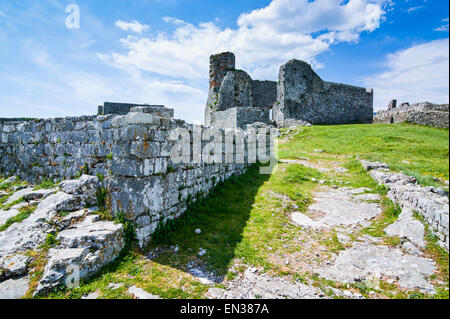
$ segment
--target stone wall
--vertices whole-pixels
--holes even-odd
[[[449,128],[449,104],[443,104],[439,105],[426,102],[411,105],[403,104],[399,107],[391,107],[387,110],[379,111],[376,115],[373,120],[374,123],[404,123],[402,122],[445,128]]]
[[[278,82],[253,80],[245,71],[235,69],[235,58],[232,52],[226,52],[210,57],[210,88],[205,113],[205,119],[206,125],[224,128],[242,127],[242,122],[260,122],[271,125],[275,124],[279,127],[285,127],[295,125],[328,124],[372,123],[373,115],[373,90],[344,84],[323,81],[313,70],[309,64],[303,61],[293,59],[280,67],[279,78]],[[235,108],[244,108],[241,113],[246,119],[240,123],[234,116],[235,111],[227,122],[226,117],[230,112],[220,113]],[[273,110],[273,116],[261,117],[264,113],[250,111],[253,108]],[[253,114],[258,115],[252,119]]]
[[[244,71],[235,69],[235,58],[233,53],[227,52],[216,55],[210,57],[210,88],[205,113],[205,121],[206,125],[222,128],[243,128],[243,125],[258,122],[270,124],[269,111],[272,107],[276,98],[276,82],[270,81],[255,81]],[[241,120],[240,116],[245,116]],[[235,117],[236,113],[239,117]]]
[[[235,107],[222,111],[217,111],[212,114],[212,122],[215,127],[225,129],[246,129],[248,124],[258,123],[256,122],[267,124],[268,122],[270,109],[253,107],[251,108],[239,107]]]
[[[189,203],[206,194],[218,183],[234,175],[243,174],[250,163],[256,162],[256,135],[248,132],[238,131],[227,131],[191,125],[179,120],[165,118],[156,116],[170,111],[158,109],[158,114],[150,107],[138,107],[126,115],[113,115],[89,116],[34,120],[29,122],[11,122],[0,124],[1,141],[0,146],[0,170],[3,175],[16,175],[25,180],[34,182],[46,178],[59,180],[75,178],[83,173],[104,175],[108,207],[113,213],[124,211],[130,219],[135,220],[140,246],[145,245],[159,224],[179,216],[185,211]],[[183,163],[174,162],[173,149],[182,149]],[[219,144],[218,140],[231,139],[231,149]],[[179,141],[182,132],[189,137]],[[212,138],[215,143],[208,143]]]
[[[267,109],[272,109],[276,101],[277,91],[277,81],[265,81],[253,80],[252,90],[254,101],[254,106],[257,107]]]
[[[34,119],[32,118],[0,118],[0,123],[19,121],[30,121]]]
[[[397,203],[403,208],[407,207],[421,215],[431,227],[438,239],[438,243],[448,251],[449,247],[449,203],[448,192],[442,189],[429,186],[425,187],[418,184],[414,178],[400,173],[391,172],[386,163],[372,162],[361,160],[361,163],[366,170],[370,171],[370,175],[380,184],[386,185],[389,189],[388,196],[393,202]],[[412,231],[405,228],[404,235]]]
[[[301,120],[306,121],[312,124],[341,124],[364,123],[372,123],[373,111],[373,91],[365,88],[342,84],[323,81],[313,70],[309,64],[303,61],[293,59],[280,67],[279,78],[277,90],[277,100],[273,109],[273,118],[276,122],[278,126],[285,126],[285,121],[296,120]]]

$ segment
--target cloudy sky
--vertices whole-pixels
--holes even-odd
[[[56,117],[96,113],[97,107],[105,101],[162,104],[175,109],[175,116],[196,123],[203,122],[203,111],[207,96],[209,55],[232,50],[236,55],[237,67],[248,71],[253,78],[277,80],[279,66],[292,58],[302,59],[311,63],[318,74],[325,80],[375,88],[374,110],[385,108],[390,99],[412,102],[425,101],[443,103],[449,101],[449,8],[447,0],[197,0],[107,0],[97,1],[39,0],[0,0],[0,117]],[[79,29],[73,15],[73,3],[80,9]]]

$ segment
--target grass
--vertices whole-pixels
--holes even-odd
[[[44,178],[40,184],[36,186],[33,190],[38,191],[36,190],[47,189],[52,189],[56,187],[56,185],[52,180],[46,179]]]
[[[28,205],[19,209],[19,213],[15,216],[10,218],[6,221],[4,225],[0,226],[0,231],[4,231],[13,224],[15,223],[19,223],[26,219],[27,218],[35,211],[36,207],[37,206],[32,205]]]
[[[376,237],[385,237],[386,235],[384,231],[385,228],[396,221],[401,212],[401,208],[396,204],[395,204],[389,199],[385,197],[382,202],[383,212],[380,216],[378,216],[372,224],[368,227],[363,229],[362,232],[371,236]]]
[[[289,143],[280,144],[280,158],[296,158],[313,152],[314,149],[323,149],[327,154],[353,156],[360,156],[368,160],[385,162],[395,171],[403,172],[417,177],[420,183],[427,185],[442,185],[432,178],[442,178],[448,180],[449,176],[449,130],[409,124],[375,124],[371,125],[355,125],[321,126],[303,127],[297,128]]]
[[[12,207],[19,204],[24,202],[25,201],[24,197],[22,197],[10,203],[6,204],[4,204],[4,205],[0,207],[1,209],[6,211],[11,209],[11,207]]]
[[[0,209],[1,209],[5,210],[5,207],[3,206],[7,201],[9,197],[13,194],[13,191],[14,187],[27,185],[27,183],[18,179],[14,180],[16,181],[6,183],[0,186],[0,191],[2,191],[6,192],[6,195],[1,196],[0,199]],[[4,178],[0,178],[0,183],[4,182],[6,179]],[[12,206],[8,206],[6,210]]]

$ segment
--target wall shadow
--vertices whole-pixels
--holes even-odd
[[[252,165],[244,175],[233,177],[217,186],[207,197],[189,206],[185,214],[157,230],[144,253],[151,260],[186,272],[195,268],[206,269],[219,277],[223,276],[227,273],[230,263],[235,257],[236,246],[243,240],[243,232],[248,220],[259,189],[271,176],[259,174],[259,165]],[[199,254],[202,249],[207,252],[203,255]],[[198,228],[202,233],[197,233]]]

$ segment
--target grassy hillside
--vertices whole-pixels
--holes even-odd
[[[449,130],[409,124],[374,124],[372,125],[351,125],[303,127],[292,129],[283,129],[284,132],[290,131],[289,135],[293,138],[289,142],[280,144],[280,158],[298,158],[317,149],[323,150],[327,153],[335,155],[358,156],[371,161],[381,161],[389,164],[392,170],[406,173],[417,178],[420,183],[428,185],[439,185],[440,183],[435,181],[432,177],[449,180]]]

